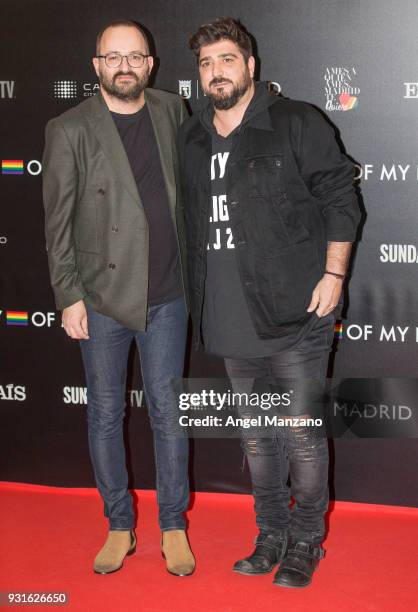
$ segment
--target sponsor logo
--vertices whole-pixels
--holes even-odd
[[[179,95],[185,99],[199,99],[199,97],[206,97],[202,90],[201,91],[200,83],[198,79],[194,80],[178,80],[178,89]]]
[[[77,89],[77,81],[61,80],[59,81],[55,81],[53,86],[54,94],[54,98],[62,98],[66,99],[77,98],[78,94]]]
[[[14,92],[15,86],[15,81],[0,81],[0,99],[11,99],[15,98]]]
[[[362,180],[367,181],[371,177],[381,182],[406,182],[409,180],[418,181],[418,165],[414,166],[411,164],[383,164],[379,165],[371,164],[355,165],[355,180]]]
[[[99,83],[83,83],[82,89],[83,91],[83,97],[87,97],[92,96],[97,94],[100,89],[100,87]]]
[[[2,174],[15,174],[20,175],[24,173],[24,171],[23,160],[2,160]]]
[[[336,322],[335,326],[334,327],[334,335],[338,338],[342,338],[343,336],[343,323],[341,322]]]
[[[334,332],[335,337],[340,338],[344,337],[352,341],[367,341],[372,339],[379,342],[402,343],[407,343],[408,339],[418,343],[418,327],[395,325],[385,325],[359,324],[353,323],[344,325],[342,321],[335,323]]]
[[[418,99],[418,82],[404,82],[405,89],[404,92],[404,99]]]
[[[1,161],[2,175],[21,175],[25,174],[25,171],[32,176],[36,176],[40,174],[42,170],[42,165],[40,161],[36,160],[31,160],[26,163],[24,160],[19,160],[3,159]]]
[[[181,96],[185,99],[189,99],[191,98],[192,88],[192,81],[190,80],[179,80],[179,95]]]
[[[30,314],[28,311],[16,310],[6,310],[5,315],[6,325],[11,326],[28,327],[30,325],[37,327],[53,327],[56,320],[56,312],[47,312],[45,313],[40,311],[34,312]],[[4,311],[0,310],[0,317]]]
[[[368,323],[359,324],[353,323],[343,325],[341,322],[341,336],[353,341],[367,341],[372,340],[383,343],[383,342],[392,343],[405,344],[409,341],[418,343],[418,327],[399,325],[368,324]]]
[[[270,91],[277,94],[277,95],[281,93],[282,89],[280,84],[278,82],[272,81],[268,81],[267,84],[269,91]]]
[[[26,387],[18,385],[10,384],[5,385],[0,385],[0,400],[12,401],[13,400],[20,401],[24,401],[26,398]]]
[[[349,402],[339,403],[338,401],[334,401],[333,412],[335,416],[339,415],[345,418],[352,418],[354,417],[364,419],[401,420],[407,420],[412,418],[412,411],[410,407],[405,405],[400,405],[394,404],[390,405],[384,404],[375,404],[359,402]]]
[[[379,258],[382,263],[418,263],[418,250],[415,245],[407,244],[380,244],[380,256]]]
[[[8,326],[28,326],[28,312],[24,311],[6,311],[6,322]]]
[[[193,80],[178,80],[178,89],[179,95],[185,99],[190,99],[194,97],[198,100],[200,96],[206,97],[201,89],[199,80],[191,81]],[[268,89],[274,93],[280,94],[282,90],[281,86],[278,82],[274,81],[267,81]]]
[[[81,387],[65,386],[63,389],[63,403],[74,405],[87,405],[88,401],[87,394],[87,387]],[[127,391],[126,398],[129,405],[133,408],[144,407],[144,395],[143,390],[138,390],[135,389]]]
[[[63,80],[54,82],[54,97],[62,99],[75,99],[81,97],[89,97],[97,94],[100,89],[100,86],[98,82],[85,82],[83,83],[75,81]]]
[[[83,405],[87,405],[87,387],[71,387],[67,386],[63,388],[63,402],[66,404]]]
[[[352,110],[358,106],[358,95],[360,92],[360,88],[354,85],[355,78],[357,77],[357,73],[354,67],[340,67],[327,67],[324,74],[326,103],[325,108],[328,111],[345,111]]]
[[[362,437],[416,437],[418,433],[418,423],[414,406],[414,398],[416,394],[416,385],[411,386],[410,380],[394,379],[343,379],[340,383],[329,390],[329,405],[331,409],[327,416],[331,417],[328,421],[329,432],[334,436],[342,436],[349,429],[352,434]]]

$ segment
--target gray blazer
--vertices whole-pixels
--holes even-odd
[[[146,326],[148,287],[148,248],[149,234],[147,220],[125,150],[105,101],[99,93],[59,116],[49,121],[46,127],[46,142],[43,157],[43,196],[46,220],[45,229],[51,281],[58,309],[62,309],[82,299],[91,304],[95,310],[111,317],[134,330],[144,330]],[[184,254],[184,235],[180,212],[180,184],[176,142],[177,128],[188,115],[180,96],[153,89],[145,89],[145,97],[157,140],[172,218],[181,250]]]

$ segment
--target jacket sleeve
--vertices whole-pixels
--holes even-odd
[[[70,142],[63,126],[56,120],[52,120],[46,125],[45,138],[45,147],[43,155],[43,200],[45,212],[45,232],[51,283],[54,291],[57,308],[62,309],[69,306],[82,299],[87,293],[82,284],[77,266],[75,248],[73,237],[73,220],[75,211],[78,182],[78,173],[74,155]]]
[[[304,181],[312,195],[318,200],[325,218],[327,241],[348,242],[353,242],[356,237],[357,228],[361,216],[353,184],[354,178],[354,165],[340,150],[335,138],[334,130],[318,111],[310,107],[304,117],[299,146],[299,160],[300,170]]]

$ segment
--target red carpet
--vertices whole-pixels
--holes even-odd
[[[191,540],[198,564],[195,575],[179,579],[168,574],[160,554],[155,492],[138,490],[139,510],[138,548],[134,556],[127,558],[121,571],[109,576],[95,575],[91,570],[92,560],[105,539],[107,526],[102,514],[102,505],[95,491],[82,489],[64,489],[0,482],[1,503],[0,518],[2,532],[1,541],[0,591],[69,592],[70,604],[62,609],[89,611],[222,612],[249,611],[329,612],[362,611],[410,611],[417,608],[418,586],[417,582],[418,509],[338,502],[332,505],[329,517],[329,534],[324,546],[328,551],[309,588],[300,590],[280,588],[271,584],[273,574],[251,577],[234,574],[230,569],[234,561],[250,552],[256,532],[251,497],[236,495],[197,493],[189,515]],[[40,609],[20,605],[18,609]]]

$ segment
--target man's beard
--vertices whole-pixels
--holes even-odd
[[[235,85],[229,93],[225,93],[222,89],[217,91],[216,93],[212,93],[210,89],[211,86],[217,83],[226,82],[232,83],[229,79],[215,78],[210,82],[208,90],[203,91],[212,102],[214,106],[217,110],[228,110],[236,105],[237,103],[247,91],[251,85],[252,81],[250,74],[246,72],[242,79]]]
[[[99,80],[102,87],[109,95],[121,100],[128,102],[137,100],[148,84],[149,76],[146,71],[140,78],[133,72],[118,72],[109,78],[101,72],[99,75]],[[120,76],[132,76],[135,80],[133,83],[119,84],[115,80]]]

